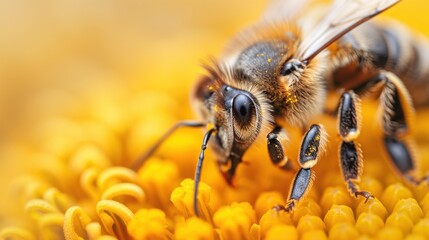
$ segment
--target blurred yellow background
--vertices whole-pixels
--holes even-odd
[[[196,77],[202,72],[199,63],[210,56],[216,56],[230,37],[244,27],[257,20],[267,4],[266,0],[249,1],[239,0],[232,1],[222,0],[145,1],[133,0],[72,0],[18,0],[0,2],[0,182],[5,182],[19,171],[25,158],[20,158],[22,152],[31,151],[29,145],[24,146],[23,142],[32,141],[34,133],[47,122],[48,118],[55,115],[64,116],[83,117],[92,114],[94,103],[111,102],[121,103],[121,99],[138,94],[143,90],[156,89],[172,95],[176,98],[182,110],[172,109],[182,118],[192,117],[189,107],[181,105],[188,97],[188,93]],[[428,2],[423,0],[405,0],[385,14],[401,21],[420,32],[429,35]],[[156,107],[157,101],[148,103]],[[37,141],[43,141],[43,137],[38,136]]]
[[[142,88],[165,88],[167,92],[178,88],[188,90],[199,71],[199,62],[209,56],[217,54],[227,40],[243,27],[255,21],[266,6],[266,0],[261,0],[249,2],[244,0],[226,1],[211,0],[207,1],[190,0],[180,1],[122,1],[106,0],[86,1],[46,0],[42,1],[18,0],[16,1],[0,1],[0,143],[4,143],[17,132],[25,132],[37,126],[36,122],[47,114],[62,112],[74,106],[84,103],[86,98],[92,96],[92,88],[119,88],[118,91],[137,91]],[[428,34],[429,20],[427,16],[428,2],[421,0],[410,0],[401,2],[386,14],[402,21],[411,27]]]

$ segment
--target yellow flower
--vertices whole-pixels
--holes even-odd
[[[197,59],[218,51],[222,42],[248,20],[226,21],[237,15],[237,10],[246,7],[245,16],[252,20],[265,3],[250,6],[246,1],[228,1],[229,10],[219,19],[219,11],[185,11],[184,3],[169,3],[180,10],[171,15],[187,18],[207,15],[206,24],[223,30],[219,34],[191,21],[192,27],[183,31],[175,28],[184,23],[174,24],[174,29],[166,28],[172,21],[146,10],[136,1],[105,2],[100,6],[91,4],[80,7],[78,2],[71,4],[51,3],[37,7],[0,4],[0,16],[18,16],[13,26],[0,32],[0,41],[18,42],[14,48],[8,49],[7,44],[0,44],[0,101],[1,120],[9,123],[0,126],[1,193],[0,206],[0,239],[88,239],[92,240],[125,239],[190,239],[211,240],[248,239],[252,240],[275,239],[429,239],[429,184],[409,185],[396,174],[377,147],[380,129],[374,122],[377,106],[374,102],[364,100],[362,130],[358,140],[362,145],[365,166],[359,187],[372,193],[376,198],[366,201],[352,197],[347,191],[338,166],[338,148],[336,119],[326,116],[320,117],[330,136],[326,154],[315,167],[315,182],[305,198],[297,202],[295,212],[287,213],[272,207],[285,204],[294,172],[282,171],[272,165],[266,152],[265,138],[250,148],[243,158],[246,164],[239,164],[232,188],[225,182],[216,163],[216,158],[211,149],[207,149],[197,198],[199,217],[194,212],[194,175],[203,133],[196,129],[179,129],[136,171],[129,167],[177,121],[193,117],[188,102],[188,95],[198,71]],[[417,110],[413,136],[416,140],[421,174],[429,173],[428,121],[429,109]],[[293,164],[302,135],[301,129],[288,129],[289,140],[285,146]],[[386,14],[405,19],[415,12],[409,10],[414,3],[404,3],[404,11],[399,6]],[[429,29],[419,19],[411,26],[429,34]],[[142,15],[164,25],[155,30]],[[28,101],[24,97],[33,92],[32,86],[40,86]],[[3,138],[3,132],[9,128],[17,131]],[[15,86],[13,80],[33,79]],[[200,1],[192,0],[192,4],[206,5]],[[2,106],[9,106],[9,111],[3,112]],[[8,56],[17,51],[20,57]],[[81,95],[71,94],[79,88]],[[21,37],[20,31],[30,33]],[[27,107],[29,112],[18,112]],[[47,9],[56,9],[55,15]],[[423,6],[418,12],[426,13]]]

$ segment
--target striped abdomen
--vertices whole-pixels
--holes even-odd
[[[351,47],[359,53],[362,53],[362,58],[370,58],[371,64],[378,69],[382,69],[393,72],[403,81],[411,96],[416,107],[429,106],[429,41],[421,36],[417,35],[398,23],[394,22],[370,22],[359,27],[347,34],[338,41],[338,45]],[[359,71],[359,64],[354,64],[341,68],[336,72],[347,72],[347,75],[341,74],[334,74],[334,84],[341,86],[353,85],[350,81],[360,82],[369,77],[361,73],[357,74]],[[351,73],[354,77],[349,77]]]

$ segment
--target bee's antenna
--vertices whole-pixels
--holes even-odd
[[[177,123],[166,132],[157,142],[142,155],[132,164],[130,168],[134,170],[137,170],[142,166],[146,159],[148,159],[159,147],[174,131],[181,127],[202,127],[206,126],[206,123],[199,122],[193,121],[182,121]]]
[[[213,132],[217,130],[214,128],[209,129],[204,136],[201,147],[201,151],[199,156],[195,174],[194,196],[193,201],[194,199],[194,211],[196,216],[199,216],[198,205],[197,197],[198,195],[198,189],[201,176],[202,165],[204,158],[204,151],[206,150],[208,142]]]

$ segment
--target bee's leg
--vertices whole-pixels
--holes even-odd
[[[181,121],[176,124],[167,131],[157,142],[142,155],[134,162],[130,168],[134,170],[137,170],[144,164],[145,160],[149,158],[159,147],[170,135],[178,129],[182,127],[203,127],[207,125],[208,124],[200,122],[194,121]]]
[[[418,184],[423,181],[429,181],[429,176],[421,178],[416,177],[415,174],[418,169],[413,151],[414,141],[413,139],[409,137],[410,129],[409,123],[414,115],[414,111],[411,99],[408,92],[400,79],[392,73],[388,72],[382,72],[379,77],[384,80],[384,88],[380,96],[381,106],[381,116],[380,116],[382,124],[384,137],[383,138],[383,143],[389,157],[394,166],[404,177],[407,180],[414,184]]]
[[[390,160],[397,171],[403,175],[405,179],[412,183],[417,184],[423,181],[429,181],[429,176],[418,178],[414,174],[418,169],[413,151],[414,147],[414,140],[409,137],[410,127],[410,122],[414,115],[414,110],[410,95],[400,79],[394,73],[383,71],[376,75],[354,90],[360,95],[364,94],[369,90],[380,87],[383,89],[380,98],[381,105],[380,110],[381,115],[379,116],[383,129],[383,143]]]
[[[287,156],[285,155],[283,147],[280,141],[279,140],[279,136],[281,133],[282,129],[280,126],[276,126],[267,136],[267,142],[268,152],[272,163],[278,167],[282,169],[283,169],[287,170],[291,168],[290,163]]]
[[[207,147],[207,145],[211,136],[216,130],[215,128],[210,128],[206,133],[203,139],[202,146],[201,144],[201,149],[195,173],[194,190],[193,201],[194,211],[196,216],[199,216],[198,201],[198,193],[199,183],[201,179],[201,174],[202,166],[204,158],[204,153]]]
[[[311,188],[314,178],[314,172],[312,168],[317,162],[321,155],[325,152],[326,138],[326,132],[324,128],[320,125],[312,125],[306,133],[303,138],[300,149],[299,154],[299,160],[300,168],[296,174],[292,183],[287,201],[286,206],[282,207],[277,206],[276,209],[280,210],[281,209],[289,212],[293,211],[296,205],[296,202],[303,198],[307,194]]]
[[[362,196],[366,198],[366,200],[373,197],[368,191],[361,191],[358,185],[363,168],[362,152],[359,144],[355,142],[360,132],[360,123],[361,119],[360,104],[360,99],[353,91],[343,92],[341,97],[337,116],[338,120],[338,128],[342,141],[340,145],[340,168],[348,190],[354,197]]]

